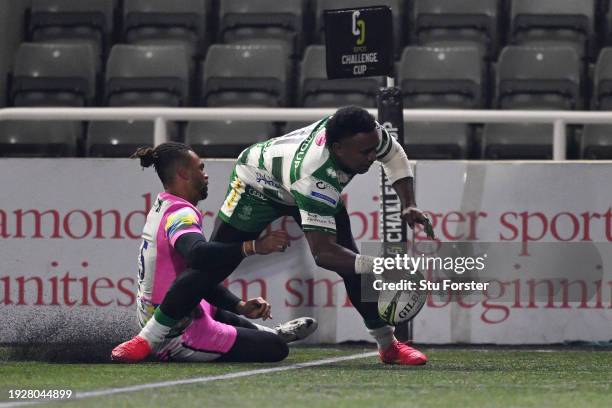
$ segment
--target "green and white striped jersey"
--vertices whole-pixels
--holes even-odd
[[[325,231],[335,233],[335,223],[334,216],[342,207],[341,192],[354,176],[341,170],[330,154],[325,142],[326,131],[325,125],[329,117],[303,128],[294,131],[283,136],[253,145],[243,151],[239,157],[235,171],[238,179],[263,194],[266,198],[285,205],[297,206],[300,211],[304,231],[313,230]],[[377,149],[377,160],[384,166],[395,158],[402,160],[400,167],[406,166],[401,172],[394,171],[395,179],[412,176],[403,148],[382,126],[378,125],[379,143]]]

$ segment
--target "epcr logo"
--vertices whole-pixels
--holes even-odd
[[[360,46],[365,43],[365,21],[357,18],[361,15],[359,11],[354,11],[352,15],[352,34],[359,37],[356,42],[356,45]]]

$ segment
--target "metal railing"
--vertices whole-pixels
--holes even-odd
[[[54,108],[8,108],[0,109],[0,120],[63,120],[86,121],[118,121],[129,120],[154,122],[154,141],[156,145],[167,140],[166,121],[200,121],[221,120],[244,121],[273,121],[277,122],[296,121],[314,121],[334,112],[336,108],[112,108],[108,107],[92,108]],[[404,111],[404,122],[441,122],[478,124],[483,123],[545,123],[553,125],[553,160],[566,160],[566,125],[595,124],[612,124],[612,112],[594,111],[572,111],[470,110],[414,109]],[[373,115],[377,115],[377,109],[368,109]]]

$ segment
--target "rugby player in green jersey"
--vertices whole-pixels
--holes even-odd
[[[403,148],[365,109],[349,106],[340,109],[333,115],[283,136],[253,145],[241,153],[233,170],[226,198],[218,214],[212,240],[225,243],[253,240],[274,220],[283,216],[293,216],[303,230],[316,264],[320,267],[334,271],[343,278],[348,295],[377,344],[381,359],[384,363],[411,365],[426,364],[427,358],[423,353],[396,340],[393,328],[380,319],[376,302],[364,302],[361,297],[361,275],[373,273],[373,257],[360,255],[352,235],[349,216],[341,198],[341,192],[356,175],[366,173],[375,161],[381,163],[402,204],[402,219],[412,228],[417,223],[430,227],[428,220],[416,205],[413,184],[413,174]],[[225,271],[227,276],[238,265],[239,260]],[[216,276],[221,280],[226,276]]]

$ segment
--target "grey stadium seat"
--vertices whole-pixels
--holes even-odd
[[[123,14],[122,37],[125,42],[132,44],[150,45],[179,44],[187,47],[190,55],[201,54],[207,35],[207,0],[124,0],[123,7]]]
[[[482,49],[484,55],[495,58],[499,45],[498,24],[500,4],[500,0],[414,0],[412,14],[412,39],[417,45],[444,47],[473,45]]]
[[[595,39],[595,0],[513,0],[511,8],[510,41],[514,44],[522,45],[549,46],[569,45],[575,48],[580,56],[588,56],[593,52],[592,45],[589,39]]]
[[[552,159],[553,148],[552,139],[553,129],[552,125],[546,124],[486,124],[483,131],[483,137],[482,146],[484,159],[506,159],[510,160],[525,159]]]
[[[82,133],[82,126],[81,122],[56,121],[0,121],[0,156],[5,157],[68,157],[76,155],[77,150],[77,145]]]
[[[304,40],[303,36],[306,0],[225,0],[219,3],[219,37],[222,42],[232,44],[254,44],[258,43],[265,44],[278,44],[286,46],[290,55],[300,54]]]
[[[594,76],[594,88],[592,106],[593,109],[606,110],[612,110],[612,47],[608,47],[601,50],[595,67]]]
[[[260,46],[246,45],[229,45],[215,44],[209,48],[206,59],[203,65],[202,79],[203,87],[200,104],[207,106],[253,106],[276,107],[286,106],[288,102],[288,64],[287,52],[281,45],[264,45]]]
[[[404,125],[404,143],[410,159],[425,160],[446,159],[444,160],[461,159],[467,159],[470,151],[472,130],[468,124],[457,123],[406,122]]]
[[[95,157],[128,157],[135,152],[138,147],[145,146],[153,146],[154,129],[151,121],[136,122],[130,121],[113,122],[97,121],[88,123],[86,143],[86,151],[88,156]]]
[[[421,47],[405,47],[400,63],[398,83],[403,92],[404,108],[452,108],[467,109],[484,107],[485,98],[483,92],[484,63],[480,51],[475,47],[447,48]],[[459,124],[433,123],[408,123],[405,128],[405,142],[411,157],[426,159],[455,159],[466,158],[471,149],[472,135],[471,126]]]
[[[186,131],[185,142],[190,145],[199,156],[204,157],[216,157],[235,158],[248,146],[258,142],[264,141],[276,135],[275,129],[269,124],[264,122],[236,121],[217,121],[199,122],[189,122]]]
[[[337,107],[349,105],[354,105],[375,108],[377,103],[376,99],[379,90],[383,84],[383,77],[373,77],[349,79],[327,79],[325,53],[325,47],[321,45],[311,45],[305,50],[300,72],[300,95],[298,105],[306,107]]]
[[[598,25],[601,31],[603,43],[607,45],[612,44],[612,0],[599,0],[600,4],[596,15],[599,17]]]
[[[496,83],[496,107],[503,109],[557,109],[564,110],[581,109],[583,105],[583,99],[581,93],[581,62],[574,49],[570,47],[531,47],[509,46],[500,53]]]
[[[324,10],[331,9],[356,8],[370,6],[386,6],[391,7],[393,24],[393,31],[395,55],[398,55],[402,48],[402,32],[401,15],[402,9],[400,0],[315,0],[315,38],[318,43],[324,43],[324,31],[325,31],[323,14]]]
[[[16,53],[11,90],[11,100],[13,105],[18,106],[83,106],[92,105],[95,99],[96,80],[95,65],[96,58],[90,44],[68,44],[22,43]]]
[[[462,108],[478,108],[484,106],[483,84],[484,64],[477,48],[473,47],[454,48],[406,47],[402,53],[398,78],[398,83],[402,90],[404,101],[404,108],[429,108],[433,107]]]
[[[580,158],[589,160],[592,159],[597,159],[612,160],[612,125],[597,125],[586,125],[583,130],[582,137],[580,144]]]
[[[105,100],[109,106],[164,106],[175,107],[187,105],[189,101],[189,63],[190,59],[187,51],[184,47],[167,45],[152,45],[144,46],[119,44],[112,48],[107,62]]]
[[[29,30],[29,37],[32,41],[55,42],[75,41],[80,42],[85,41],[93,44],[96,52],[101,53],[108,48],[110,39],[113,32],[113,14],[114,0],[89,0],[85,1],[63,0],[32,0]]]

